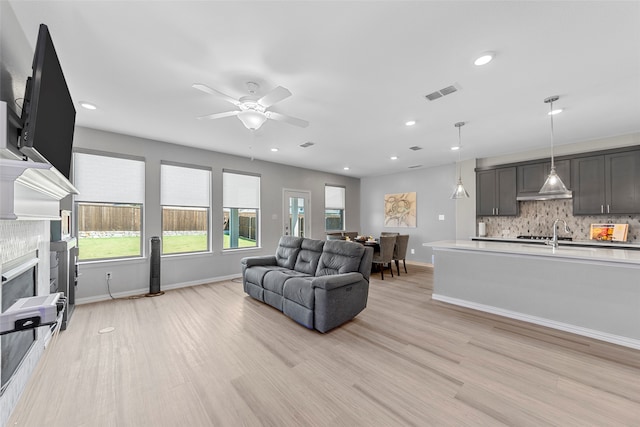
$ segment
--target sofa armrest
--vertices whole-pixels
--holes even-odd
[[[317,277],[312,280],[312,287],[316,288],[320,288],[328,291],[334,289],[342,287],[347,285],[354,284],[363,280],[363,275],[358,272],[353,272],[349,273],[346,273],[334,275],[329,275],[321,276]]]
[[[241,259],[241,264],[243,267],[247,267],[265,265],[277,265],[276,257],[273,255],[267,255],[265,256],[260,256],[246,257]]]

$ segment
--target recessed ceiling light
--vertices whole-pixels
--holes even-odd
[[[495,53],[493,52],[483,52],[474,62],[475,66],[480,66],[485,65],[492,61],[493,57],[494,59]]]
[[[391,156],[390,159],[393,160],[398,160],[398,157],[396,156]]]
[[[347,166],[346,165],[343,169],[344,170],[346,171],[351,169]]]
[[[280,149],[273,147],[275,148],[271,148],[270,151],[274,152],[278,152],[279,150]]]
[[[83,108],[90,110],[96,110],[97,108],[98,107],[93,104],[88,102],[81,101],[80,104]]]
[[[408,126],[412,126],[416,124],[416,121],[414,120],[410,120],[404,123],[406,124],[404,125]]]
[[[462,147],[458,146],[452,146],[451,149],[452,151],[456,151],[460,149]]]
[[[561,108],[557,109],[555,109],[547,113],[549,115],[555,115],[560,113],[563,112],[563,109]]]

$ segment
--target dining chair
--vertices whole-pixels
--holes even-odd
[[[340,235],[328,234],[327,233],[326,239],[329,240],[346,240],[346,237]]]
[[[357,232],[351,232],[345,231],[341,233],[344,237],[348,237],[352,240],[356,239],[356,237],[360,234]]]
[[[394,250],[393,259],[395,262],[398,274],[400,277],[399,261],[402,260],[404,268],[406,274],[408,274],[406,267],[406,254],[408,246],[409,235],[398,235],[396,238],[396,242]]]
[[[396,240],[396,236],[381,236],[379,240],[380,251],[374,253],[372,263],[380,266],[381,278],[384,281],[384,272],[385,266],[389,266],[392,278],[393,276],[393,272],[392,265],[394,249]]]
[[[397,232],[380,232],[381,236],[397,236],[400,234]]]

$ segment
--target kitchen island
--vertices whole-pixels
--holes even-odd
[[[640,349],[640,251],[614,248],[533,245],[528,243],[461,240],[450,240],[422,244],[434,248],[434,282],[433,299],[550,327],[634,348]]]

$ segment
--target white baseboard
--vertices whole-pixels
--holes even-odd
[[[640,350],[640,340],[616,335],[574,325],[512,311],[496,307],[450,297],[433,293],[431,299],[451,304],[494,314],[543,326],[592,338],[611,343]]]
[[[167,285],[162,286],[162,290],[170,290],[193,286],[230,280],[243,277],[240,274],[235,274],[231,275],[193,281],[184,282]],[[100,295],[76,299],[75,304],[80,305],[109,300],[112,298],[107,294],[103,295]],[[148,288],[143,289],[137,289],[124,292],[112,293],[114,298],[124,298],[141,295],[148,293]]]
[[[406,263],[408,265],[412,265],[428,267],[433,267],[433,265],[432,263],[416,261],[411,261],[407,260]]]

